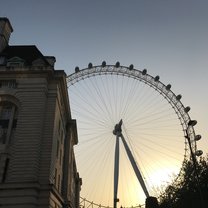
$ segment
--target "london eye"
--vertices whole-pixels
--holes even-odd
[[[94,66],[90,63],[87,68],[81,70],[76,66],[75,72],[67,77],[68,88],[72,115],[77,121],[79,143],[75,148],[75,152],[78,169],[83,180],[81,195],[88,201],[104,207],[113,207],[122,206],[126,207],[139,206],[143,204],[146,197],[151,196],[157,196],[171,181],[176,180],[179,174],[184,160],[190,158],[191,154],[199,155],[203,153],[197,149],[196,141],[200,139],[200,135],[196,135],[193,127],[196,122],[190,118],[189,113],[190,107],[183,105],[181,101],[182,95],[176,95],[172,90],[170,84],[163,84],[160,80],[160,76],[152,76],[148,74],[146,69],[141,70],[135,69],[133,65],[122,67],[118,61],[115,65],[108,65],[104,62],[98,66]]]

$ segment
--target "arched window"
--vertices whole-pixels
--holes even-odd
[[[17,109],[16,105],[11,102],[7,101],[4,101],[0,102],[0,144],[7,144],[9,143],[12,136],[16,128],[17,118]]]

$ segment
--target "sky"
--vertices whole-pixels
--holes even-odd
[[[121,65],[128,66],[132,63],[136,69],[142,69],[146,68],[149,74],[153,76],[159,75],[164,84],[171,84],[174,94],[182,94],[182,103],[186,106],[191,106],[190,117],[198,121],[198,123],[195,128],[197,134],[202,134],[202,140],[198,142],[198,148],[203,150],[205,154],[208,153],[208,134],[207,130],[208,118],[208,97],[207,93],[208,85],[208,26],[207,22],[208,18],[208,0],[117,0],[73,0],[45,0],[43,1],[37,0],[1,0],[0,12],[0,16],[9,18],[14,30],[10,39],[10,45],[36,45],[43,54],[56,57],[55,69],[64,69],[67,74],[73,73],[75,67],[86,68],[89,62],[99,66],[104,59],[109,64],[113,64],[120,60]]]

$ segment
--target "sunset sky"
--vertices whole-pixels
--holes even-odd
[[[109,64],[114,64],[118,61],[125,66],[132,64],[138,69],[142,69],[146,68],[149,74],[153,76],[159,75],[164,84],[171,84],[173,92],[182,95],[182,103],[186,106],[191,106],[190,117],[198,121],[198,123],[195,128],[197,134],[202,134],[202,139],[198,144],[198,148],[203,150],[204,154],[208,153],[208,82],[208,0],[202,0],[103,0],[105,1],[97,0],[43,0],[1,0],[0,9],[0,16],[9,18],[14,30],[10,40],[10,45],[36,45],[44,55],[56,56],[56,69],[64,69],[68,75],[73,73],[75,67],[86,68],[89,62],[99,66],[104,59]]]

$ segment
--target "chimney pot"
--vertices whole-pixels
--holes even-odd
[[[11,34],[13,31],[13,29],[8,18],[4,17],[0,17],[0,53],[7,47],[9,43],[9,39]]]

